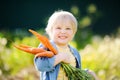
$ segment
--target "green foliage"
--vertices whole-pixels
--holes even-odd
[[[98,36],[94,36],[92,40],[92,43],[87,45],[86,46],[83,50],[80,50],[80,51],[82,58],[82,64],[83,68],[87,68],[91,69],[96,72],[96,73],[99,77],[102,80],[114,80],[112,79],[119,80],[120,78],[120,64],[119,66],[120,61],[119,56],[120,58],[120,38],[118,37],[114,38],[108,37],[110,36],[105,36],[103,40],[102,38]]]
[[[4,59],[7,54],[9,54],[9,49],[5,47],[7,43],[7,39],[5,38],[0,37],[0,73],[3,74],[1,73],[9,74],[10,70],[8,67],[5,63],[5,59]]]
[[[8,76],[13,75],[14,75],[18,72],[25,67],[32,65],[33,65],[33,62],[34,56],[25,52],[19,50],[13,47],[13,44],[17,44],[17,45],[21,44],[25,44],[30,46],[37,47],[40,42],[33,36],[29,37],[24,37],[23,39],[15,38],[15,42],[10,44],[9,43],[9,47],[6,46],[8,41],[7,40],[6,38],[2,37],[0,37],[0,48],[1,46],[0,51],[0,75],[7,75],[5,76],[10,75]]]
[[[76,68],[70,65],[65,63],[61,63],[61,65],[66,74],[68,78],[68,80],[95,80],[93,76],[88,73],[86,73],[88,72],[79,68]]]
[[[92,32],[90,30],[86,30],[82,29],[81,30],[77,30],[79,31],[77,32],[75,37],[74,40],[75,40],[77,45],[76,46],[77,49],[80,49],[85,47],[87,43],[90,43],[91,41],[92,36]]]

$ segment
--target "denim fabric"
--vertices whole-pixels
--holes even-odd
[[[55,66],[54,67],[55,56],[51,57],[53,58],[39,57],[35,57],[34,59],[34,63],[37,70],[40,71],[40,80],[57,80],[57,76],[59,71],[59,69],[61,65],[59,64]],[[81,68],[81,58],[79,52],[74,48],[70,46],[69,46],[71,51],[75,57],[76,61],[76,66],[77,68]],[[57,49],[55,44],[52,40],[51,43],[53,46],[53,47]],[[40,44],[40,46],[38,47],[44,46]]]

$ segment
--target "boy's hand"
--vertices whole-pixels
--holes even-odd
[[[55,55],[55,61],[54,66],[62,62],[66,63],[70,63],[70,59],[68,54],[66,53],[57,53],[59,54]]]
[[[63,58],[62,62],[66,63],[70,63],[70,58],[68,54],[66,53],[60,53],[62,54],[62,58]]]

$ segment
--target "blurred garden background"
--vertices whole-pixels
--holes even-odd
[[[35,36],[28,32],[28,29],[33,29],[40,33],[44,35],[46,35],[45,31],[44,30],[47,24],[48,19],[54,11],[59,10],[66,10],[72,12],[77,19],[78,21],[78,30],[76,35],[74,39],[70,44],[78,49],[82,58],[82,69],[88,68],[94,71],[100,79],[101,80],[120,80],[120,27],[120,4],[119,6],[120,1],[118,0],[42,0],[0,0],[0,80],[39,80],[39,73],[35,68],[33,62],[34,56],[32,55],[19,50],[13,47],[13,44],[25,44],[30,46],[37,47],[40,43]]]

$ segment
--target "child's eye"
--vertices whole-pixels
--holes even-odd
[[[71,30],[71,28],[66,28],[66,30]]]
[[[56,29],[62,29],[60,27],[56,27]]]

